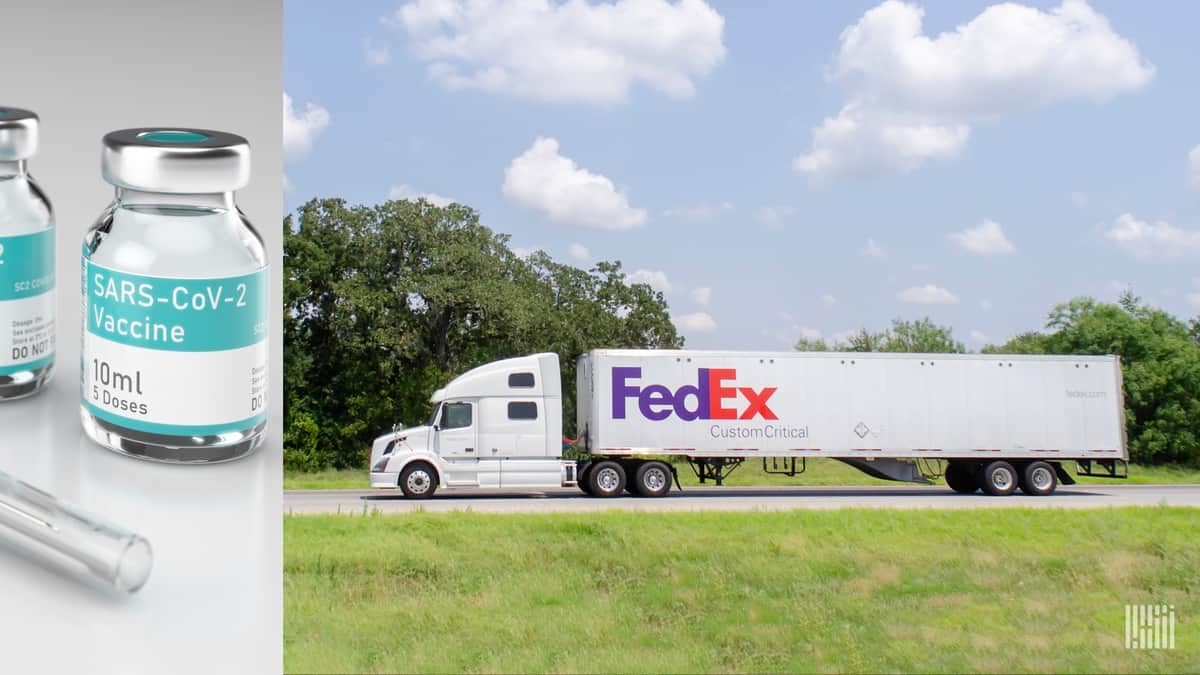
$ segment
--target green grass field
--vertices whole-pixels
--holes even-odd
[[[894,485],[898,483],[875,479],[835,460],[825,459],[809,460],[806,473],[795,477],[772,475],[763,472],[761,462],[748,461],[734,472],[726,484],[733,485]],[[284,480],[284,489],[364,489],[368,487],[368,473],[365,468],[361,470],[331,470],[315,473],[286,472]],[[1083,477],[1078,479],[1083,484],[1101,484],[1200,483],[1200,470],[1168,466],[1145,466],[1131,465],[1129,469],[1130,478],[1124,480],[1104,479]],[[696,485],[697,481],[687,464],[679,464],[679,474],[683,485]],[[1068,468],[1073,471],[1074,467],[1071,463]]]
[[[290,516],[285,518],[285,665],[288,672],[910,672],[1194,672],[1200,661],[1200,511],[1160,507],[1070,511],[1017,509],[956,511],[861,510],[729,513],[632,513],[489,515],[466,512],[352,516]],[[1128,603],[1169,603],[1177,608],[1175,651],[1133,651],[1124,649],[1124,606]]]

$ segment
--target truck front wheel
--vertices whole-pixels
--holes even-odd
[[[671,485],[671,473],[669,467],[662,462],[650,461],[638,465],[634,473],[633,489],[636,494],[643,497],[663,497],[669,492]]]
[[[422,499],[432,497],[437,488],[437,479],[435,470],[428,464],[424,462],[415,462],[406,467],[400,474],[399,486],[406,498],[413,499]]]
[[[601,461],[596,464],[588,471],[587,476],[588,493],[593,496],[600,497],[613,497],[618,495],[625,489],[626,481],[626,475],[624,469],[619,463],[611,461]]]

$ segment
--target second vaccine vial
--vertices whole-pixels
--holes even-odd
[[[50,379],[54,369],[55,329],[55,230],[51,206],[43,191],[29,174],[28,163],[38,149],[39,117],[31,111],[0,106],[0,402],[32,395],[42,389]]]
[[[115,188],[115,199],[86,234],[82,252],[84,328],[82,349],[81,414],[85,430],[97,442],[116,451],[141,458],[178,463],[218,462],[242,457],[260,445],[266,425],[269,335],[267,261],[261,238],[235,204],[234,193],[248,183],[250,172],[249,144],[243,137],[211,130],[142,128],[114,131],[103,138],[102,173]]]

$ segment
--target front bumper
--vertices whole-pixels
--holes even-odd
[[[398,486],[399,472],[386,472],[388,471],[378,472],[372,471],[370,474],[370,483],[372,488],[395,488]]]

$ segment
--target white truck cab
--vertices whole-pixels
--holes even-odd
[[[371,486],[401,489],[408,497],[430,497],[438,487],[507,488],[543,488],[575,485],[575,464],[562,461],[562,388],[557,354],[547,353],[503,360],[478,367],[451,381],[431,397],[435,409],[428,424],[395,430],[374,440],[371,455]]]

